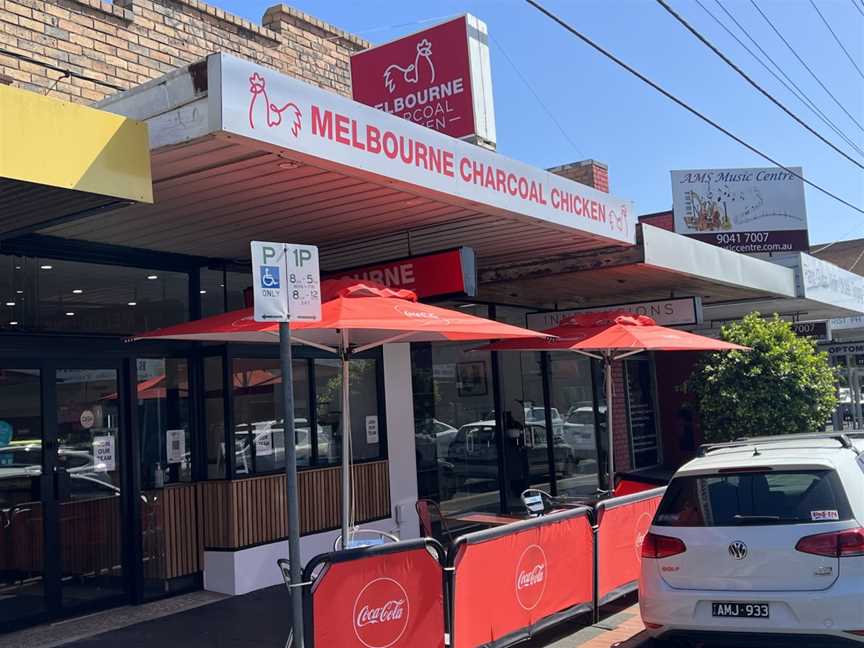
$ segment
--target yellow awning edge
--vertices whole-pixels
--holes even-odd
[[[153,197],[147,124],[119,115],[0,84],[0,177],[152,204]]]

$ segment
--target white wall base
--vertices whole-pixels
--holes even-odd
[[[230,595],[244,594],[260,589],[283,583],[282,575],[276,564],[277,559],[288,557],[288,541],[281,541],[235,551],[204,551],[204,590]],[[301,557],[304,565],[316,555],[331,552],[338,530],[301,537]],[[393,517],[364,525],[363,528],[373,528],[393,533],[399,528]]]

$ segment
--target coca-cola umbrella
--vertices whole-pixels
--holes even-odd
[[[547,339],[546,334],[419,302],[415,293],[408,290],[394,290],[373,282],[350,279],[323,281],[322,319],[317,322],[291,323],[291,341],[337,354],[342,361],[342,409],[343,413],[342,484],[342,546],[347,546],[352,514],[350,490],[351,437],[350,416],[349,361],[355,354],[390,343],[413,342],[492,340],[524,338]],[[252,308],[231,312],[144,333],[133,339],[168,339],[206,341],[279,343],[279,323],[255,322]]]
[[[544,338],[504,340],[479,348],[483,350],[545,351],[570,351],[603,361],[605,375],[609,488],[614,488],[614,463],[612,417],[612,363],[643,351],[748,351],[747,347],[675,329],[659,326],[652,318],[619,310],[595,312],[576,315],[563,319],[558,326],[542,331]]]

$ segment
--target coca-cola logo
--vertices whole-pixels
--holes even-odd
[[[402,636],[407,628],[410,611],[409,599],[406,591],[395,579],[381,577],[371,581],[362,589],[355,600],[353,612],[353,626],[356,637],[366,648],[387,648],[394,645]]]
[[[532,610],[538,606],[545,591],[548,577],[548,568],[546,554],[539,545],[534,544],[527,547],[523,552],[517,564],[516,571],[516,597],[520,606],[527,611]]]
[[[646,512],[643,512],[637,521],[635,528],[634,548],[637,556],[637,560],[641,561],[641,552],[644,539],[650,528],[652,519],[650,514]]]

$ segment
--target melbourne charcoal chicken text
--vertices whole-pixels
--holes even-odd
[[[311,108],[311,131],[313,135],[375,155],[382,155],[392,160],[436,174],[455,179],[506,195],[545,206],[551,205],[553,209],[603,223],[614,229],[627,231],[626,215],[617,214],[613,216],[607,213],[606,205],[585,196],[554,187],[549,192],[542,182],[463,156],[457,159],[453,152],[444,148],[430,145],[408,136],[381,129],[369,123],[363,125],[346,115],[322,108],[313,104]]]

